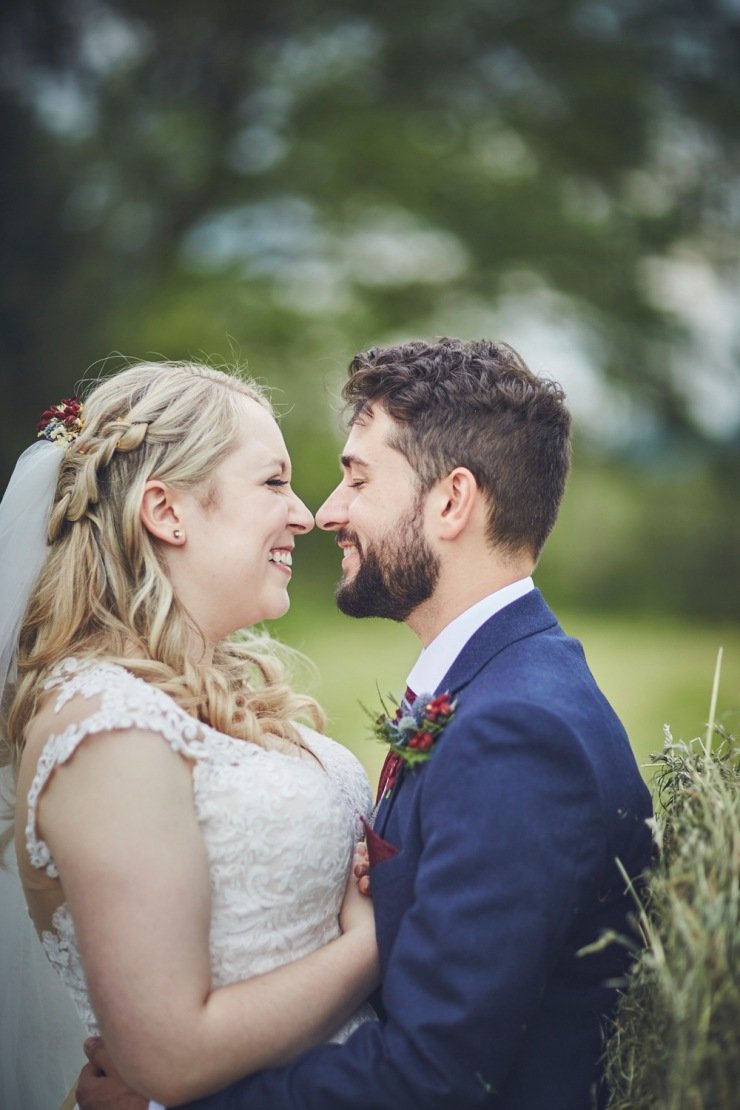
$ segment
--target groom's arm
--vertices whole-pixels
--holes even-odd
[[[246,1110],[281,1107],[329,1110],[344,1108],[471,1107],[484,1104],[504,1083],[528,1023],[538,1007],[556,953],[584,895],[584,876],[593,873],[604,851],[604,834],[590,766],[564,724],[553,716],[530,708],[526,717],[512,711],[508,719],[458,716],[423,774],[419,832],[422,845],[410,905],[384,959],[383,999],[388,1022],[363,1024],[344,1045],[322,1045],[285,1067],[261,1072],[216,1095],[190,1104],[191,1110]],[[393,898],[392,873],[403,883],[404,852],[374,870],[374,899]]]
[[[101,1037],[89,1037],[84,1044],[84,1051],[88,1061],[80,1073],[75,1091],[76,1105],[80,1110],[148,1110],[150,1103],[126,1084],[116,1070]]]

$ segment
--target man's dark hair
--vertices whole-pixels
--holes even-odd
[[[353,357],[342,395],[351,411],[350,423],[358,422],[371,404],[380,405],[399,425],[390,444],[404,455],[417,475],[422,494],[458,466],[469,468],[489,502],[488,536],[492,544],[514,553],[526,550],[537,558],[556,520],[570,464],[570,418],[561,388],[554,382],[537,377],[510,346],[483,340],[467,342],[445,337],[434,343],[415,341],[392,347],[376,347]]]

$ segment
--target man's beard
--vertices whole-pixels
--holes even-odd
[[[353,579],[339,582],[335,595],[336,604],[344,614],[354,617],[380,617],[403,622],[412,611],[434,594],[439,576],[439,560],[423,537],[422,503],[417,503],[394,527],[379,545],[368,545],[361,551],[357,535],[345,528],[338,535],[337,540],[355,543],[360,559],[359,569]]]

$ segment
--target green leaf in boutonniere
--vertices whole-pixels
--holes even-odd
[[[385,704],[383,713],[373,719],[373,734],[376,739],[390,745],[390,749],[409,767],[414,767],[428,760],[433,753],[434,746],[442,731],[454,715],[457,702],[451,701],[449,693],[445,692],[434,697],[429,694],[420,694],[411,703],[404,698],[393,717],[387,714]]]

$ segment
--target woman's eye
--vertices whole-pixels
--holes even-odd
[[[289,482],[285,480],[277,478],[268,479],[266,484],[269,486],[278,488],[288,486]]]

